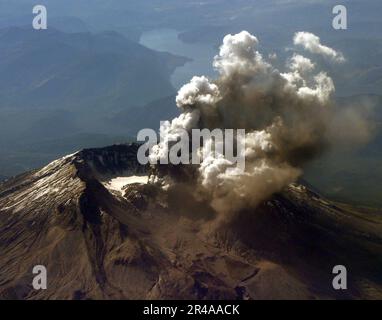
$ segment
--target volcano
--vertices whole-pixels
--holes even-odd
[[[181,192],[168,192],[159,188],[152,181],[153,170],[136,162],[137,144],[126,144],[97,149],[86,149],[59,159],[42,168],[7,180],[0,185],[0,299],[7,299],[375,299],[382,298],[382,212],[366,208],[359,208],[326,200],[304,182],[290,184],[283,192],[275,194],[256,208],[242,210],[229,221],[215,228],[214,223],[217,213],[213,209],[191,197],[183,198]],[[33,275],[32,270],[35,265],[44,265],[47,270],[47,290],[35,290],[32,285]],[[334,290],[332,282],[335,275],[331,272],[336,265],[346,266],[348,279],[347,290]]]

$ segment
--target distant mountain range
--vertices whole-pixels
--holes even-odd
[[[174,94],[175,90],[170,83],[170,76],[175,68],[185,63],[188,59],[163,52],[153,51],[115,32],[104,32],[95,34],[87,32],[73,33],[65,33],[51,28],[41,31],[34,30],[30,27],[14,27],[0,29],[0,175],[10,176],[39,166],[59,156],[86,147],[94,147],[131,140],[139,128],[147,127],[146,119],[155,118],[166,120],[159,115],[160,111],[151,107],[153,115],[145,115],[139,108],[147,104],[149,109],[152,101]],[[129,113],[131,120],[122,123],[128,119],[118,116]],[[148,122],[153,125],[154,120]]]
[[[56,109],[64,108],[73,110],[91,108],[106,108],[111,109],[128,105],[143,104],[172,93],[174,90],[168,78],[176,67],[185,63],[186,59],[169,54],[156,52],[127,39],[115,32],[105,32],[97,34],[85,33],[64,33],[51,28],[41,31],[34,30],[30,27],[24,28],[15,28],[0,29],[0,108],[30,108],[34,107]]]
[[[140,107],[135,107],[123,110],[117,113],[108,120],[114,125],[126,128],[132,136],[136,136],[137,132],[141,129],[143,124],[145,128],[151,128],[158,131],[160,125],[160,121],[164,121],[173,119],[176,116],[180,114],[175,102],[175,95],[172,95],[156,100]]]

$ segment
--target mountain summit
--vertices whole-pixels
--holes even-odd
[[[216,227],[214,223],[217,213],[194,199],[179,201],[181,195],[164,191],[151,182],[151,169],[138,164],[136,158],[137,144],[128,144],[96,149],[86,149],[57,160],[41,169],[23,174],[0,184],[0,251],[0,299],[281,299],[382,298],[381,260],[382,246],[382,217],[378,213],[328,201],[302,184],[293,184],[255,209],[243,210],[230,221]],[[332,270],[335,265],[344,265],[348,272],[348,290],[334,290],[332,284],[334,276]],[[32,270],[36,264],[47,267],[47,290],[34,290],[32,286]]]

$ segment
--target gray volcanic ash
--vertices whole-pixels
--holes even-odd
[[[180,89],[176,98],[177,105],[182,112],[180,116],[163,124],[161,128],[163,140],[152,148],[151,161],[157,161],[168,157],[170,146],[183,140],[184,147],[188,149],[189,139],[181,139],[195,129],[224,129],[245,130],[245,136],[237,136],[237,144],[245,146],[237,150],[237,156],[245,160],[245,170],[238,170],[235,163],[231,161],[219,150],[210,147],[213,143],[213,137],[208,137],[200,149],[202,160],[197,170],[193,188],[218,212],[223,215],[235,213],[245,208],[255,208],[258,204],[296,180],[301,176],[305,164],[321,154],[335,139],[339,126],[337,120],[341,120],[341,131],[345,141],[348,132],[355,132],[351,129],[356,124],[365,122],[362,118],[355,116],[347,120],[335,118],[332,109],[333,102],[331,98],[335,89],[333,81],[326,72],[317,70],[316,64],[310,59],[295,52],[286,63],[285,73],[280,71],[264,58],[258,50],[259,42],[257,38],[245,31],[232,35],[227,35],[224,39],[218,55],[214,59],[213,64],[219,75],[217,79],[211,80],[203,76],[195,77]],[[321,44],[319,38],[312,34],[304,32],[300,32],[295,35],[294,43],[313,53],[328,57],[336,63],[344,62],[343,54]],[[164,184],[167,187],[179,188],[176,179],[170,180],[166,174]]]

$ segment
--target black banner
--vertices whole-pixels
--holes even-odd
[[[86,301],[0,301],[0,307],[3,313],[8,313],[14,316],[25,313],[31,316],[46,316],[50,318],[58,316],[66,318],[95,316],[109,319],[113,317],[120,319],[238,319],[255,319],[261,316],[271,317],[276,316],[281,316],[305,319],[313,317],[317,318],[350,315],[364,317],[365,312],[378,312],[382,306],[381,301],[99,301],[90,300]]]

